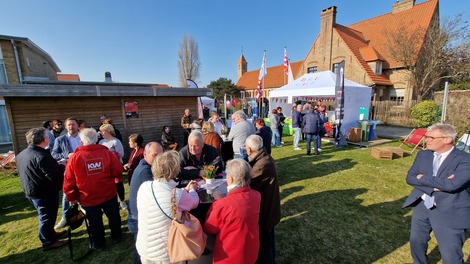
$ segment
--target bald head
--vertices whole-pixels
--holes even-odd
[[[144,152],[144,160],[151,166],[156,156],[162,153],[163,153],[163,147],[158,143],[153,141],[146,144]]]

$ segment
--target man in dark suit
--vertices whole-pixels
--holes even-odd
[[[408,173],[406,181],[414,188],[403,207],[414,207],[411,224],[410,246],[414,263],[427,263],[427,251],[430,238],[430,232],[433,231],[437,240],[443,263],[464,263],[462,248],[466,238],[465,233],[466,229],[470,227],[470,154],[466,153],[454,148],[454,140],[456,136],[455,128],[451,125],[445,124],[435,124],[427,129],[425,140],[427,149],[419,152],[413,164]]]

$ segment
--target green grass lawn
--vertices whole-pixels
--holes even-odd
[[[411,189],[405,182],[406,174],[416,155],[405,154],[404,158],[389,160],[377,160],[370,155],[371,149],[351,147],[336,150],[330,143],[323,143],[323,150],[319,156],[305,156],[305,150],[295,152],[292,147],[292,137],[284,137],[286,144],[283,148],[273,148],[273,156],[276,160],[281,188],[282,208],[282,219],[276,230],[277,263],[412,263],[408,241],[411,216],[411,209],[400,209]],[[67,247],[43,253],[37,236],[37,214],[34,208],[24,197],[18,177],[0,177],[0,192],[1,204],[0,209],[0,263],[71,263]],[[127,212],[121,210],[124,239],[120,244],[113,244],[107,231],[108,246],[104,252],[94,252],[82,262],[89,263],[132,263],[133,239],[126,226]],[[84,227],[74,231],[74,246],[77,255],[87,250],[87,239]],[[430,263],[440,263],[440,255],[433,236],[430,245]],[[464,248],[465,258],[470,259],[470,244],[466,243]],[[397,141],[387,145],[398,146]],[[302,141],[301,147],[305,149],[305,145]]]

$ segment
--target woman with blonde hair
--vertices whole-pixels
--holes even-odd
[[[213,122],[205,121],[202,126],[202,131],[204,139],[204,143],[212,146],[216,149],[219,156],[222,156],[222,153],[221,149],[222,145],[222,139],[219,134],[214,131],[214,126]]]
[[[138,223],[138,231],[136,245],[137,250],[141,258],[142,263],[170,263],[167,250],[168,232],[172,220],[165,215],[172,216],[172,203],[171,198],[173,189],[175,189],[175,201],[177,209],[177,214],[180,218],[182,211],[188,211],[197,207],[199,203],[199,198],[196,191],[198,184],[194,181],[190,181],[185,188],[175,188],[178,184],[174,181],[180,170],[180,163],[178,151],[168,151],[157,156],[154,161],[151,168],[155,180],[145,182],[141,185],[137,193]]]
[[[124,149],[122,144],[120,140],[115,137],[115,132],[113,126],[110,124],[104,124],[100,126],[99,131],[103,138],[98,143],[105,146],[117,156],[122,164],[122,158],[124,155]],[[127,205],[125,201],[125,191],[124,186],[122,180],[122,176],[120,179],[116,178],[116,185],[117,191],[120,201],[120,207],[125,210],[127,209]]]

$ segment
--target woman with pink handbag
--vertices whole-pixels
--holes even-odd
[[[183,211],[188,211],[197,207],[199,203],[199,198],[196,191],[198,184],[192,180],[185,188],[176,188],[177,183],[174,180],[178,174],[180,169],[180,162],[178,152],[174,151],[167,151],[157,156],[154,161],[151,168],[155,180],[144,182],[140,187],[137,194],[138,221],[138,229],[136,245],[137,250],[141,258],[142,263],[170,263],[170,259],[167,248],[169,231],[173,221],[172,216],[172,205],[174,203],[177,216],[181,217]],[[172,198],[172,190],[174,190],[174,201]],[[204,249],[205,244],[201,246]]]

